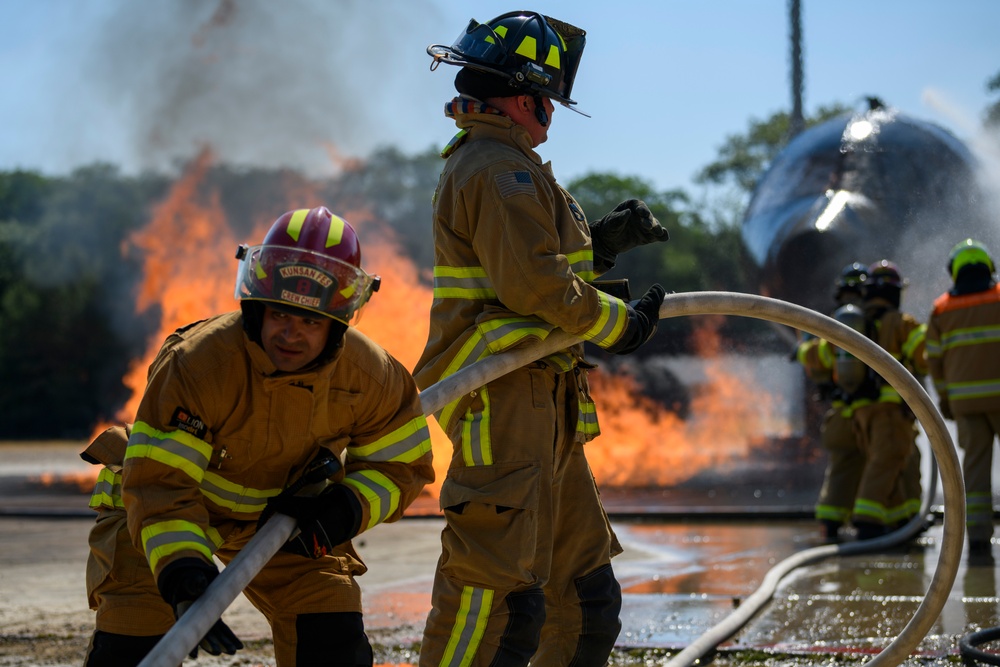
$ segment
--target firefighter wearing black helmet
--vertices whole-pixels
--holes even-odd
[[[915,418],[896,390],[871,369],[844,350],[840,350],[827,341],[821,341],[802,359],[829,371],[843,396],[845,408],[841,413],[849,416],[851,429],[862,464],[860,475],[856,469],[844,487],[856,489],[850,514],[858,539],[871,539],[887,533],[906,522],[919,511],[921,504],[920,453],[917,447]],[[912,316],[899,310],[901,294],[905,283],[894,263],[882,259],[866,268],[862,286],[863,300],[860,308],[854,304],[842,305],[834,314],[835,318],[872,339],[919,378],[927,373],[924,351],[925,327]]]
[[[871,401],[854,409],[855,432],[866,457],[866,464],[860,483],[852,519],[861,539],[877,537],[899,527],[918,513],[921,505],[920,452],[916,444],[917,431],[915,417],[896,390],[879,376],[874,375],[875,389]],[[871,338],[919,379],[927,374],[925,351],[926,327],[913,316],[900,310],[901,295],[906,283],[894,262],[883,259],[870,265],[864,287],[864,312]]]
[[[807,375],[817,386],[819,400],[830,401],[821,426],[821,443],[828,455],[824,478],[815,507],[815,517],[822,527],[825,542],[837,542],[841,540],[841,529],[850,522],[865,460],[853,431],[853,401],[848,378],[840,377],[845,369],[837,367],[836,350],[820,338],[808,336],[798,346],[796,356],[806,371]],[[844,306],[852,306],[857,313],[863,301],[863,287],[867,274],[867,267],[863,263],[855,262],[844,267],[834,286],[834,300],[837,306],[833,317],[843,320],[848,311]]]
[[[433,476],[430,441],[415,382],[402,364],[348,323],[374,292],[379,280],[362,270],[360,245],[351,224],[323,207],[289,211],[276,220],[260,246],[240,246],[235,295],[241,308],[185,326],[168,336],[150,367],[146,388],[132,427],[113,427],[97,438],[83,455],[90,463],[103,464],[90,505],[99,514],[90,535],[87,581],[89,603],[96,612],[96,628],[84,663],[89,667],[137,665],[219,574],[214,559],[229,563],[255,534],[257,526],[275,511],[297,518],[297,533],[257,574],[244,592],[271,624],[277,666],[331,664],[370,667],[374,655],[364,631],[358,576],[367,570],[350,539],[382,522],[397,520]],[[221,619],[200,640],[201,649],[214,655],[235,653],[243,645]],[[296,496],[304,472],[318,470],[321,477],[332,476],[322,494]]]
[[[428,342],[413,374],[423,388],[486,356],[542,338],[558,328],[615,353],[630,353],[644,344],[654,332],[665,290],[656,285],[636,302],[600,290],[594,279],[614,266],[618,254],[636,246],[667,239],[667,233],[641,201],[631,199],[590,225],[578,203],[563,189],[534,149],[547,139],[556,102],[572,109],[573,82],[585,42],[585,31],[533,12],[511,12],[484,23],[472,20],[451,46],[431,45],[432,67],[445,63],[460,67],[454,83],[459,95],[444,108],[461,130],[442,153],[447,159],[434,196],[435,280]],[[586,459],[583,444],[599,434],[596,408],[590,398],[582,345],[575,345],[497,379],[446,406],[435,416],[452,441],[454,453],[439,498],[447,522],[420,654],[420,666],[459,665],[605,665],[620,629],[621,591],[610,563],[619,550]]]
[[[967,530],[970,558],[990,558],[992,550],[991,541],[994,532],[991,479],[995,438],[1000,432],[1000,287],[996,283],[995,266],[990,253],[984,244],[971,238],[958,243],[950,252],[946,268],[953,283],[951,289],[936,299],[928,322],[926,346],[929,370],[939,397],[939,402],[943,416],[956,422],[959,447],[963,450],[963,476],[965,481]]]

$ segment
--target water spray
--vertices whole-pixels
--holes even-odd
[[[964,482],[955,447],[941,415],[921,384],[898,361],[865,336],[820,313],[787,302],[751,294],[724,292],[699,292],[667,295],[659,311],[662,319],[688,315],[721,315],[750,317],[785,325],[819,336],[863,360],[898,391],[924,429],[940,469],[944,496],[943,534],[939,558],[926,595],[904,630],[869,663],[875,667],[897,666],[910,655],[932,627],[944,607],[954,583],[961,560],[965,520]],[[150,652],[138,667],[176,667],[290,536],[296,525],[295,519],[279,514],[273,516],[238,554]],[[790,557],[769,572],[760,589],[742,603],[739,608],[668,662],[668,667],[693,666],[746,623],[771,596],[779,580],[791,569],[832,555],[847,555],[886,547],[916,534],[927,511],[923,510],[899,531],[873,540],[810,549]],[[557,329],[541,342],[485,358],[426,389],[420,396],[425,415],[431,415],[455,399],[515,369],[579,342],[577,338]]]

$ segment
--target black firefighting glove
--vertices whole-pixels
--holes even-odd
[[[640,200],[631,199],[621,203],[611,212],[599,220],[589,225],[592,238],[595,271],[600,274],[614,267],[618,254],[639,246],[655,242],[666,241],[670,238],[667,231],[652,214],[646,204]]]
[[[280,550],[311,558],[319,558],[332,552],[333,548],[351,539],[359,533],[362,509],[354,493],[343,484],[333,484],[317,496],[278,495],[268,500],[268,509],[295,518],[299,529]]]
[[[665,290],[658,284],[654,284],[639,300],[626,304],[628,317],[625,332],[620,340],[606,350],[612,353],[622,355],[632,353],[649,340],[655,332],[659,316],[659,309],[665,297]]]
[[[205,591],[218,574],[217,568],[213,565],[196,558],[184,558],[168,565],[159,576],[157,583],[162,597],[173,608],[175,616],[178,620]],[[243,648],[243,644],[220,618],[200,641],[198,646],[215,657],[223,653],[230,655]],[[197,657],[197,645],[189,654],[191,658]]]

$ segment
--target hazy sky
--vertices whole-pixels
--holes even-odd
[[[129,172],[144,168],[169,169],[207,143],[228,163],[303,167],[317,174],[333,171],[340,157],[364,157],[376,146],[391,144],[409,153],[444,145],[455,131],[441,110],[453,93],[453,66],[429,72],[428,43],[451,43],[472,17],[482,21],[520,6],[488,0],[183,0],[0,0],[0,169],[31,168],[55,175],[97,160],[113,162]],[[538,149],[563,182],[594,169],[641,176],[660,188],[691,187],[691,176],[712,160],[728,135],[745,132],[749,120],[791,107],[787,0],[661,0],[609,2],[540,0],[524,5],[586,29],[588,41],[573,93],[589,119],[557,107],[549,142]],[[995,0],[803,0],[805,113],[835,102],[854,104],[873,94],[905,112],[941,124],[962,138],[973,142],[983,110],[1000,96],[986,93],[986,81],[1000,71],[1000,3]]]

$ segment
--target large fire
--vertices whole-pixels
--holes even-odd
[[[765,393],[725,371],[721,363],[707,363],[708,379],[693,396],[689,418],[683,419],[640,392],[636,382],[629,375],[592,371],[591,376],[602,435],[586,447],[598,483],[615,486],[670,486],[685,481],[698,472],[745,456],[754,445],[754,433],[766,432],[771,411]],[[133,396],[117,415],[121,422],[132,421],[145,386],[146,370],[166,336],[180,326],[237,307],[232,293],[236,266],[234,252],[238,243],[258,243],[272,220],[257,220],[250,238],[236,238],[218,201],[196,196],[212,157],[207,151],[193,163],[154,212],[150,223],[130,240],[129,252],[139,252],[146,259],[136,306],[139,313],[158,307],[161,316],[159,330],[149,341],[145,356],[134,360],[124,380]],[[358,327],[411,369],[422,351],[428,328],[427,317],[432,297],[431,289],[420,278],[419,271],[387,233],[374,234],[357,225],[364,240],[363,259],[365,269],[382,277],[382,288],[364,309]],[[451,456],[450,445],[440,428],[430,419],[438,481],[430,490],[435,496]],[[720,350],[715,319],[701,319],[697,338],[700,355],[711,360]],[[299,192],[287,205],[287,209],[319,205],[313,193]],[[350,211],[334,211],[355,223]]]

